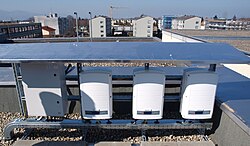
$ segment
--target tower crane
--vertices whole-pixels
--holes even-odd
[[[113,9],[123,9],[128,7],[122,7],[110,6],[109,9],[109,14],[111,19],[113,19]]]

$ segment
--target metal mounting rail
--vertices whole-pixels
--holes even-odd
[[[46,119],[39,120],[33,119],[25,119],[27,120],[20,119],[16,119],[16,120],[6,125],[5,129],[4,130],[4,139],[7,140],[12,138],[13,134],[13,130],[16,128],[36,128],[57,129],[66,128],[75,129],[73,128],[79,129],[92,128],[113,129],[124,129],[139,130],[160,129],[211,129],[212,127],[212,123],[201,122],[197,120],[189,120],[184,123],[182,119],[180,120],[158,120],[159,123],[155,123],[155,120],[148,120],[146,125],[144,120],[137,120],[135,124],[133,120],[110,120],[108,124],[108,120],[91,120],[91,123],[88,122],[90,121],[80,120],[67,119],[60,121],[46,121]]]

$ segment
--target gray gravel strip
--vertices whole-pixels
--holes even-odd
[[[25,140],[35,140],[58,141],[78,141],[85,140],[90,143],[95,143],[103,141],[112,141],[129,142],[132,144],[137,144],[141,143],[142,139],[142,131],[138,130],[120,130],[98,129],[88,129],[86,136],[85,131],[78,129],[34,129],[26,138]],[[147,141],[152,142],[162,142],[191,141],[204,141],[204,136],[200,134],[197,130],[147,130],[145,133]],[[6,124],[16,118],[22,118],[21,113],[16,113],[0,112],[0,116],[2,117],[0,121],[0,135],[4,134],[3,133],[3,129]],[[23,129],[17,129],[14,131],[15,135],[13,139],[9,141],[4,141],[1,139],[0,145],[8,146],[13,144],[16,141],[21,139],[23,135],[24,131]],[[76,113],[78,114],[73,114],[67,115],[67,118],[76,119],[81,119],[80,114]],[[129,119],[129,115],[122,115],[122,117],[116,116],[119,118]],[[179,117],[179,115],[175,115],[172,112],[172,117]]]

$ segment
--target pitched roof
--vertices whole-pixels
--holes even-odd
[[[132,20],[137,20],[142,19],[148,17],[153,18],[153,17],[145,15],[138,17],[136,17]]]
[[[54,31],[57,30],[48,26],[43,26],[42,29],[48,31]]]
[[[184,15],[186,16],[183,16],[175,18],[177,20],[185,20],[196,17],[198,16],[190,16]]]
[[[110,19],[110,17],[102,15],[98,15],[100,16],[95,16],[95,17],[91,19],[94,19],[100,17]]]

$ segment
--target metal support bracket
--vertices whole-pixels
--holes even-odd
[[[209,71],[214,71],[215,73],[216,69],[216,64],[210,64]]]

